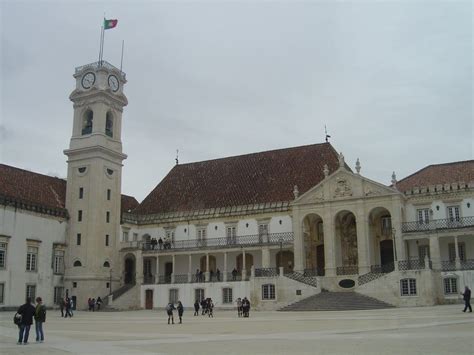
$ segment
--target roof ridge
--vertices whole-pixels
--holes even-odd
[[[435,164],[431,164],[424,167],[405,177],[400,180],[397,181],[397,183],[399,183],[421,172],[429,168],[434,167],[446,165],[452,165],[459,164],[463,163],[474,162],[474,159],[469,159],[471,160],[466,160],[451,162]]]
[[[61,180],[66,182],[68,180],[65,178],[63,178],[49,175],[41,173],[36,172],[31,170],[29,170],[22,168],[16,167],[14,166],[1,163],[0,162],[0,166],[2,166],[20,171],[22,171],[26,173],[33,174],[50,178]]]

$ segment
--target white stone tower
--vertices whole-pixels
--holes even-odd
[[[107,62],[103,61],[76,68],[74,76],[76,80],[76,87],[69,97],[74,104],[73,130],[69,148],[63,152],[68,158],[68,168],[66,206],[70,215],[67,242],[65,286],[71,296],[76,296],[78,309],[87,307],[87,299],[107,296],[112,288],[117,289],[119,278],[118,251],[120,221],[122,160],[126,159],[126,155],[122,153],[121,128],[123,107],[127,105],[127,99],[123,92],[123,87],[126,82],[125,74]]]

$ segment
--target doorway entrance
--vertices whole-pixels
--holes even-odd
[[[135,260],[134,256],[127,256],[125,260],[124,279],[125,284],[131,284],[135,283]]]
[[[145,297],[145,309],[153,309],[153,290],[146,290]]]
[[[385,272],[392,271],[393,269],[394,258],[393,247],[393,241],[391,240],[384,240],[380,242],[380,257],[382,270]],[[392,270],[388,269],[392,268]]]
[[[171,262],[166,262],[164,266],[165,266],[165,282],[167,283],[171,283],[171,277],[173,270],[173,263]]]
[[[316,246],[316,258],[317,272],[318,276],[324,276],[325,274],[325,268],[324,249],[324,244],[323,244]]]

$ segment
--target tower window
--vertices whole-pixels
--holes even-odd
[[[105,246],[109,246],[109,236],[108,233],[105,237]]]
[[[110,223],[110,211],[107,211],[106,214],[106,223]]]
[[[82,220],[82,210],[79,210],[78,213],[78,222],[81,222]]]
[[[113,116],[111,112],[109,110],[106,115],[106,121],[105,132],[107,136],[112,137],[113,137]]]
[[[79,199],[83,199],[84,190],[83,187],[80,187],[79,190]]]
[[[81,267],[82,265],[82,263],[78,260],[76,260],[73,265],[75,267]]]
[[[111,189],[107,189],[107,200],[111,200]]]
[[[81,245],[81,235],[79,232],[76,237],[76,243],[78,246]]]
[[[90,134],[92,133],[93,121],[93,113],[90,109],[86,111],[84,115],[82,127],[82,135]]]

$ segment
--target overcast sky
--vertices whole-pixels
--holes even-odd
[[[72,129],[73,107],[68,98],[74,87],[74,68],[97,60],[102,16],[119,19],[117,28],[106,31],[104,59],[120,67],[121,41],[125,40],[124,70],[128,80],[125,91],[129,101],[123,116],[123,148],[129,159],[124,161],[122,192],[134,196],[140,201],[153,189],[175,164],[176,148],[183,163],[323,142],[326,124],[335,149],[344,153],[347,163],[353,167],[356,159],[360,158],[363,175],[387,185],[394,169],[400,179],[430,164],[473,159],[474,147],[472,68],[473,57],[472,2],[468,1],[228,1],[10,1],[0,0],[1,59],[0,96],[0,162],[13,166],[62,177],[66,176],[66,157],[62,151],[68,147]]]

